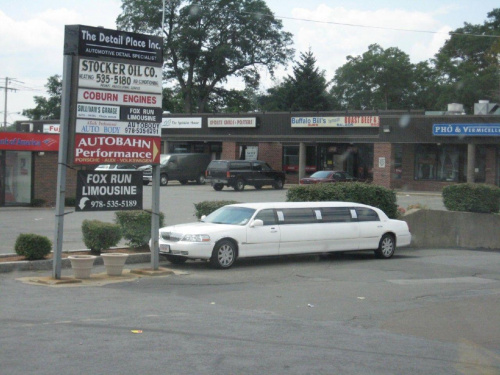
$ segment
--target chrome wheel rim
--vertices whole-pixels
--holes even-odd
[[[392,239],[393,238],[387,237],[385,238],[384,238],[381,244],[381,250],[382,254],[386,257],[391,256],[394,250],[394,243]]]
[[[219,264],[223,267],[227,267],[231,265],[233,263],[234,257],[234,251],[232,247],[232,246],[225,244],[221,246],[220,247],[218,251],[218,260]]]

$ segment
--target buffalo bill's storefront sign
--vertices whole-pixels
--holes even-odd
[[[340,128],[349,127],[380,127],[380,120],[379,116],[343,116],[339,117],[291,117],[291,127],[301,127],[308,128],[315,127],[313,128],[322,127],[342,127]]]
[[[143,195],[142,172],[138,171],[118,171],[114,172],[102,171],[78,171],[77,180],[76,207],[76,211],[105,211],[128,210],[139,210],[143,208],[143,203],[142,199]]]

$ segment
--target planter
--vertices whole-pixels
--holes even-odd
[[[68,256],[69,261],[70,260],[72,268],[74,272],[74,277],[78,279],[86,279],[90,278],[91,270],[95,260],[96,256],[90,255],[75,255],[71,256]]]
[[[109,253],[107,254],[101,254],[103,261],[104,265],[106,268],[107,275],[112,276],[121,276],[128,254],[124,253]]]

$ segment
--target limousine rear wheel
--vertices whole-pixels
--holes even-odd
[[[215,246],[210,259],[210,263],[213,267],[222,269],[226,269],[231,267],[236,259],[237,255],[237,249],[236,245],[233,241],[229,240],[220,240]]]
[[[395,239],[393,235],[389,234],[384,234],[386,235],[383,235],[380,241],[379,246],[377,250],[375,250],[375,253],[378,258],[387,259],[392,257],[394,253],[395,249]]]

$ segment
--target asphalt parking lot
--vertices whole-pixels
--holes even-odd
[[[174,266],[165,261],[160,264],[178,272],[166,277],[148,277],[98,286],[47,286],[27,284],[19,279],[31,276],[50,275],[50,271],[0,274],[0,360],[2,374],[104,373],[109,374],[357,374],[500,374],[500,252],[444,249],[413,250],[400,248],[391,260],[376,260],[371,252],[336,254],[330,257],[308,256],[264,258],[238,261],[230,270],[212,270],[199,261]],[[104,273],[103,266],[96,266],[92,273]],[[71,269],[64,269],[62,275],[71,276]]]
[[[285,201],[287,189],[277,190],[268,187],[258,191],[249,186],[242,192],[237,192],[227,187],[218,192],[213,190],[209,184],[203,185],[188,184],[183,186],[175,182],[160,188],[160,211],[165,214],[165,225],[184,223],[196,220],[194,204],[206,200],[232,200],[240,202],[260,202]],[[55,229],[55,210],[51,208],[35,208],[1,207],[0,212],[0,254],[14,253],[14,246],[17,236],[21,233],[33,233],[47,236],[53,241]],[[115,216],[114,211],[86,212],[74,212],[73,208],[67,206],[64,225],[63,251],[85,249],[82,239],[81,225],[84,219],[96,219],[107,222],[114,222]],[[404,208],[412,204],[420,204],[430,209],[444,209],[440,194],[407,192],[398,194],[398,204]],[[143,195],[143,209],[151,208],[151,186],[144,186]]]

